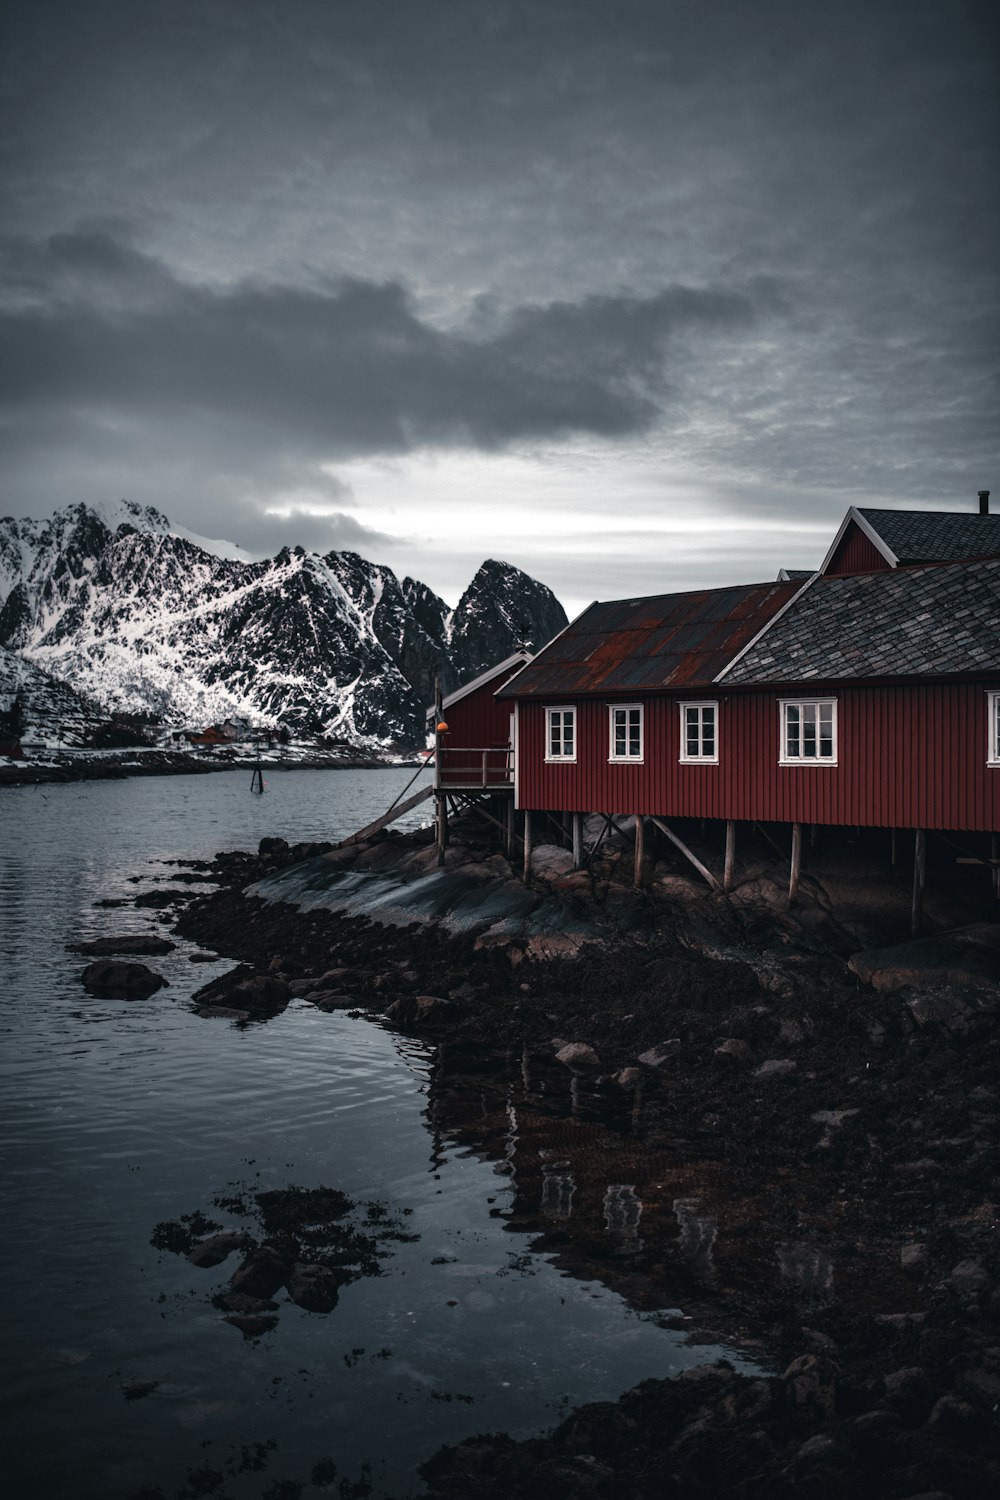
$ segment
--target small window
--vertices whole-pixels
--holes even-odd
[[[988,749],[987,764],[991,766],[1000,766],[1000,692],[989,692],[987,696],[988,712]]]
[[[610,738],[609,759],[613,761],[626,761],[641,762],[644,754],[643,718],[643,709],[641,705],[611,705],[609,709],[610,723]]]
[[[781,743],[779,761],[780,765],[837,765],[837,705],[834,699],[820,700],[782,700],[780,704],[781,722]]]
[[[717,730],[718,706],[716,701],[680,703],[680,763],[717,764],[719,759]]]
[[[576,742],[575,733],[576,711],[572,706],[546,709],[547,734],[546,739],[546,761],[576,761]]]

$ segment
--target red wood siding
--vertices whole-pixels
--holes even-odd
[[[491,749],[495,752],[487,757],[488,781],[505,781],[509,779],[505,753],[509,747],[510,721],[513,705],[510,701],[497,702],[493,696],[507,678],[498,676],[444,710],[444,720],[448,723],[449,732],[441,737],[441,778],[444,783],[467,782],[480,779],[482,766],[482,749]]]
[[[645,699],[645,763],[608,764],[608,701],[578,701],[576,764],[545,764],[545,704],[522,702],[519,707],[518,806],[534,809],[874,826],[1000,831],[1000,768],[987,768],[987,689],[1000,690],[1000,681],[887,687],[846,687],[718,694],[719,765],[679,765],[679,697]],[[838,766],[779,767],[779,698],[814,696],[838,699]]]
[[[890,563],[855,522],[851,520],[835,553],[825,571],[826,575],[863,573],[890,570]]]

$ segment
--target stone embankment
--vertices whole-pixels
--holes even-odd
[[[493,1434],[441,1451],[423,1469],[434,1500],[501,1497],[827,1497],[972,1500],[1000,1490],[1000,1142],[1000,928],[988,922],[921,944],[865,952],[818,895],[795,914],[768,900],[763,882],[734,902],[696,890],[682,875],[667,875],[639,893],[618,879],[614,856],[588,873],[570,872],[556,849],[527,891],[495,849],[466,831],[441,871],[418,834],[341,852],[266,841],[257,855],[220,855],[211,869],[221,888],[211,894],[179,893],[179,932],[242,963],[195,997],[200,1015],[253,1025],[298,999],[324,1010],[354,1009],[460,1048],[541,1059],[620,1111],[642,1104],[642,1129],[692,1160],[718,1162],[752,1208],[762,1236],[812,1245],[842,1268],[864,1262],[864,1292],[849,1303],[832,1292],[803,1305],[769,1281],[758,1288],[691,1287],[691,1299],[716,1330],[753,1329],[767,1374],[753,1379],[720,1365],[640,1386],[617,1401],[580,1409],[547,1437],[521,1443]]]

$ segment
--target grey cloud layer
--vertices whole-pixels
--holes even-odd
[[[707,492],[739,496],[741,510],[790,515],[864,496],[950,503],[995,480],[1000,142],[995,7],[978,0],[452,0],[87,0],[7,0],[0,58],[0,181],[12,243],[7,246],[7,505],[44,512],[68,499],[127,492],[196,527],[198,508],[219,507],[210,528],[240,538],[239,514],[305,490],[338,511],[351,500],[316,460],[454,446],[543,448],[554,466],[580,433],[603,445],[614,506],[637,521],[670,503],[671,474],[703,475]],[[652,450],[664,487],[653,498],[645,481]],[[400,531],[417,532],[400,487]]]
[[[21,294],[34,304],[12,308],[0,317],[0,336],[9,355],[0,379],[0,397],[7,409],[103,419],[108,413],[166,424],[209,418],[249,432],[292,455],[332,459],[452,442],[487,448],[581,431],[616,438],[645,431],[660,417],[669,386],[672,341],[676,338],[676,376],[684,372],[688,340],[711,332],[737,333],[755,323],[755,304],[748,292],[669,287],[650,297],[607,296],[514,310],[493,333],[476,336],[434,328],[419,316],[402,286],[349,279],[323,290],[245,285],[221,292],[181,283],[157,264],[103,233],[62,236],[32,250],[18,243],[8,249],[12,269],[29,268],[19,279]]]

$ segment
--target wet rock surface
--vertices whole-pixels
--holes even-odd
[[[117,998],[131,1000],[147,998],[161,988],[166,987],[167,982],[163,977],[143,964],[126,962],[109,959],[99,959],[87,967],[81,976],[81,982],[90,994],[100,998]]]
[[[980,971],[974,985],[912,982],[898,989],[872,987],[848,966],[850,938],[824,913],[788,914],[761,888],[729,903],[666,874],[641,893],[624,883],[630,862],[613,851],[587,875],[591,893],[523,890],[463,931],[397,911],[387,926],[363,913],[260,899],[261,855],[220,855],[212,871],[221,888],[186,905],[177,930],[242,963],[214,1001],[254,994],[253,978],[277,977],[291,999],[333,1009],[345,1004],[484,1058],[522,1056],[629,1112],[642,1151],[667,1141],[677,1159],[717,1164],[778,1257],[785,1280],[728,1285],[712,1274],[713,1216],[687,1199],[675,1204],[676,1228],[691,1276],[684,1318],[719,1337],[753,1329],[759,1357],[780,1373],[754,1379],[721,1366],[639,1386],[618,1401],[576,1411],[549,1436],[519,1444],[502,1435],[482,1436],[438,1453],[423,1470],[433,1500],[499,1496],[858,1496],[865,1500],[933,1494],[975,1500],[1000,1485],[996,1408],[1000,1403],[1000,1144],[997,1137],[1000,993]],[[515,883],[509,866],[478,832],[450,850],[443,911],[470,910]],[[431,869],[434,850],[390,836],[361,851],[336,851],[328,862],[350,872]],[[316,1294],[318,1257],[298,1243],[282,1284],[300,1298]],[[656,1256],[620,1279],[638,1305],[657,1305]],[[547,1232],[534,1247],[573,1260],[572,1226]],[[564,1047],[598,1060],[582,1070],[553,1061]],[[292,851],[268,850],[262,858],[294,867]],[[569,911],[575,931],[561,948],[559,923]],[[516,916],[506,942],[495,931],[512,909]],[[833,1295],[834,1268],[851,1297]]]

